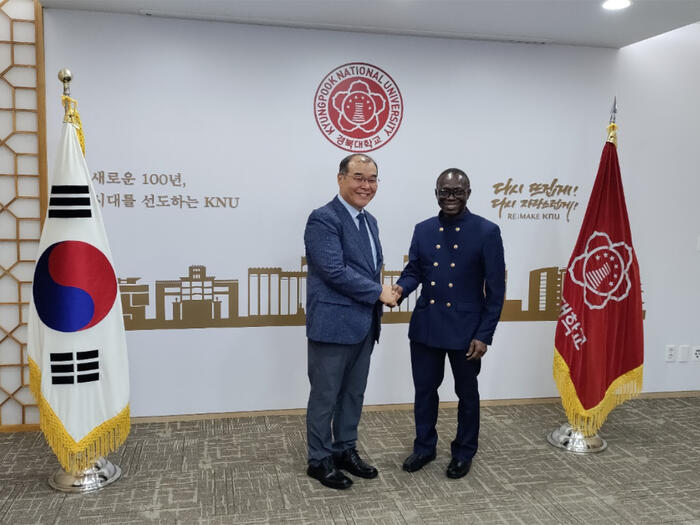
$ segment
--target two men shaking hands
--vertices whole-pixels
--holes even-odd
[[[353,154],[341,160],[337,176],[339,193],[332,201],[310,213],[304,235],[308,270],[306,323],[310,392],[307,410],[308,475],[329,488],[346,489],[354,482],[341,471],[370,480],[378,475],[378,469],[361,458],[355,445],[373,346],[379,338],[383,305],[394,307],[421,285],[421,291],[412,313],[408,332],[415,397],[414,411],[416,431],[412,453],[404,460],[403,471],[416,472],[435,458],[437,441],[438,389],[443,379],[445,356],[449,357],[459,401],[457,433],[451,444],[451,460],[445,472],[449,478],[460,478],[468,473],[477,448],[479,425],[479,399],[477,378],[483,356],[491,342],[505,298],[505,262],[499,226],[471,212],[465,207],[471,192],[469,177],[456,167],[443,171],[437,178],[435,193],[440,213],[415,225],[409,253],[409,261],[395,285],[381,284],[382,251],[376,218],[364,210],[376,193],[379,184],[377,163],[367,155]]]

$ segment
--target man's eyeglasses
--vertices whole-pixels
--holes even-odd
[[[375,186],[379,183],[379,178],[377,177],[369,177],[369,178],[358,175],[349,175],[352,180],[357,184],[360,185],[364,183],[368,183],[371,186]]]
[[[443,188],[437,191],[440,198],[447,198],[452,195],[456,198],[463,198],[466,194],[466,190],[459,188],[447,189],[449,188]]]

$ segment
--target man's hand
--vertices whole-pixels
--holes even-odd
[[[487,351],[487,345],[483,342],[477,339],[473,339],[470,344],[468,350],[466,354],[468,360],[472,360],[481,359]]]
[[[382,291],[380,295],[379,300],[386,305],[390,307],[396,307],[398,298],[394,290],[392,285],[384,284],[382,286]]]
[[[400,305],[403,299],[402,295],[403,291],[403,289],[400,285],[396,284],[394,284],[393,286],[392,284],[392,289],[396,297],[396,305]]]

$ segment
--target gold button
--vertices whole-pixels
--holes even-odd
[[[441,247],[441,246],[440,244],[436,244],[435,248],[436,247],[438,249],[442,248]]]
[[[455,267],[455,263],[453,262],[454,263],[450,263],[450,267],[454,268]]]
[[[443,232],[444,230],[443,226],[442,228],[441,226],[439,229],[440,232]]]
[[[451,303],[449,301],[448,303],[447,301],[446,305],[449,309],[451,307]]]
[[[455,230],[457,232],[461,231],[460,230],[460,227],[456,227]]]
[[[458,249],[458,244],[454,244],[453,247],[453,249]]]
[[[433,265],[435,267],[439,266],[438,265],[438,262],[434,262]]]
[[[449,283],[448,286],[450,288],[454,287],[453,286],[453,283]]]
[[[434,304],[435,302],[434,298],[433,300],[432,298],[429,302],[431,303],[429,304]]]
[[[435,281],[431,281],[431,286],[435,286],[436,285]]]

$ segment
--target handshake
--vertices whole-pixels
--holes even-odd
[[[402,294],[403,290],[401,286],[394,284],[393,285],[383,284],[381,293],[379,299],[382,303],[391,308],[395,307],[401,302],[402,298]]]

